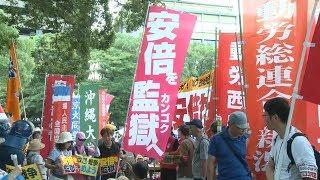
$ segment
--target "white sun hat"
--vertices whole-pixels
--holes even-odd
[[[74,141],[74,140],[71,133],[69,132],[62,132],[59,136],[59,138],[57,142],[55,142],[60,144],[72,141]]]

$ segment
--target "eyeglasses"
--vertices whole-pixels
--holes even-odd
[[[245,128],[240,128],[236,126],[235,126],[238,130],[242,132],[245,132],[249,129]]]

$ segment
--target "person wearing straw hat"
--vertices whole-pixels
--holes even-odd
[[[45,166],[45,163],[42,156],[40,154],[40,150],[44,148],[45,146],[41,141],[40,139],[34,139],[29,142],[27,158],[27,164],[37,164],[42,176],[42,179],[46,180],[47,178],[47,170]]]
[[[72,152],[71,147],[73,141],[74,141],[71,133],[69,132],[63,132],[59,135],[59,139],[57,140],[55,149],[52,150],[49,155],[47,159],[45,164],[47,168],[52,170],[52,176],[49,177],[49,180],[63,180],[67,179],[68,180],[72,180],[74,179],[72,176],[63,174],[63,169],[60,160],[60,156],[72,156]]]

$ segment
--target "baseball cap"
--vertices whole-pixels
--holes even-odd
[[[200,129],[204,128],[203,127],[202,121],[199,119],[194,119],[189,122],[186,122],[186,125],[193,125]]]
[[[249,127],[248,126],[247,117],[245,113],[241,111],[236,111],[232,113],[231,113],[229,117],[229,121],[228,124],[233,124],[239,128],[241,129],[245,129]]]

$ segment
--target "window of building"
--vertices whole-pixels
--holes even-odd
[[[204,44],[208,44],[214,46],[215,46],[215,41],[217,40],[209,40],[205,39],[203,42]]]
[[[207,22],[211,22],[215,23],[219,22],[219,16],[215,15],[203,14],[202,19],[202,21]]]
[[[220,23],[232,24],[236,24],[236,17],[234,16],[220,16]]]
[[[202,43],[202,39],[192,39],[191,42],[194,43]]]

